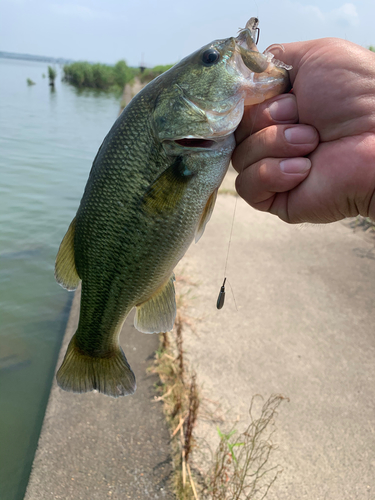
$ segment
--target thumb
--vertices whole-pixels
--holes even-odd
[[[282,44],[285,50],[284,52],[276,55],[280,60],[288,65],[292,66],[292,68],[289,72],[292,87],[295,81],[297,75],[302,64],[302,59],[306,59],[305,58],[309,51],[311,51],[316,44],[316,40],[309,40],[311,41],[295,42]]]

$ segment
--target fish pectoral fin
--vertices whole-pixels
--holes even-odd
[[[75,341],[74,335],[68,347],[68,348],[63,362],[56,375],[58,385],[64,390],[79,393],[88,392],[94,390],[116,398],[120,396],[129,395],[134,393],[136,389],[136,384],[135,377],[120,346],[116,346],[111,356],[101,358],[88,355],[81,352],[77,347]]]
[[[153,214],[163,214],[170,213],[176,208],[184,194],[189,182],[195,175],[185,164],[183,156],[178,156],[175,160],[148,188],[142,199],[143,208],[147,212]]]
[[[76,219],[74,217],[60,245],[55,264],[55,276],[56,280],[60,285],[68,290],[74,290],[79,286],[80,278],[76,270],[74,252],[74,239]]]
[[[134,321],[135,328],[144,333],[157,333],[170,331],[173,327],[176,315],[176,306],[174,284],[175,277],[172,275],[165,285],[158,290],[150,299],[136,307],[136,313]]]
[[[206,225],[210,219],[214,208],[217,197],[218,189],[216,189],[210,196],[207,202],[202,214],[195,233],[195,243],[197,243],[203,234],[205,229]]]

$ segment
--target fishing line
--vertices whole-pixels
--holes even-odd
[[[226,258],[224,270],[224,278],[223,283],[220,289],[216,305],[217,309],[221,309],[224,305],[225,299],[225,285],[227,280],[226,275],[227,268],[231,243],[234,224],[235,216],[237,205],[238,196],[236,192],[235,202],[232,219],[230,234],[228,245]],[[254,118],[249,136],[250,137],[252,135],[256,120],[259,109],[259,103],[255,109]],[[236,309],[237,312],[238,310],[233,290],[232,286],[228,280],[232,293]]]
[[[225,299],[225,284],[227,279],[226,277],[226,273],[231,243],[234,223],[238,197],[237,194],[235,198],[235,203],[233,212],[232,221],[229,240],[228,245],[226,258],[224,270],[224,280],[219,293],[217,301],[217,309],[221,309],[223,307]],[[234,294],[231,285],[230,286],[232,291],[233,297],[234,299]],[[234,301],[236,306],[236,310],[238,310],[237,307],[235,299]]]
[[[229,280],[228,279],[228,283],[231,289],[232,294],[236,310],[238,313],[238,309],[237,304],[235,299],[235,295],[234,294],[233,289]]]
[[[226,258],[224,270],[224,280],[219,293],[217,301],[217,309],[221,309],[223,307],[225,299],[225,293],[226,273],[229,255],[229,252],[231,244],[233,230],[235,215],[237,204],[238,196],[236,195],[231,227],[229,240],[228,245]],[[234,297],[233,291],[232,289],[232,293]],[[237,307],[236,305],[236,309],[237,311]]]
[[[235,203],[233,212],[232,221],[231,227],[229,240],[228,244],[227,253],[224,271],[224,278],[225,278],[227,267],[228,262],[229,254],[231,243],[233,230],[235,215],[237,204],[238,196],[236,195],[235,199]]]

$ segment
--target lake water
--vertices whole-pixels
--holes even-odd
[[[120,96],[90,91],[81,92],[60,81],[62,72],[59,67],[55,91],[48,86],[46,63],[0,59],[0,329],[0,500],[18,500],[23,498],[39,435],[47,402],[58,353],[66,324],[73,295],[59,287],[54,279],[54,261],[60,242],[76,212],[94,157],[103,139],[118,115]],[[27,77],[36,82],[34,86],[27,86]]]

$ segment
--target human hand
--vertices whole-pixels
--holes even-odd
[[[290,75],[294,94],[285,94],[245,109],[244,117],[236,133],[237,146],[232,157],[233,166],[239,173],[236,182],[237,192],[254,208],[272,213],[289,223],[311,222],[316,223],[330,222],[360,214],[375,219],[375,54],[353,43],[338,39],[330,38],[285,44],[285,53],[279,56],[284,62],[293,66]]]

